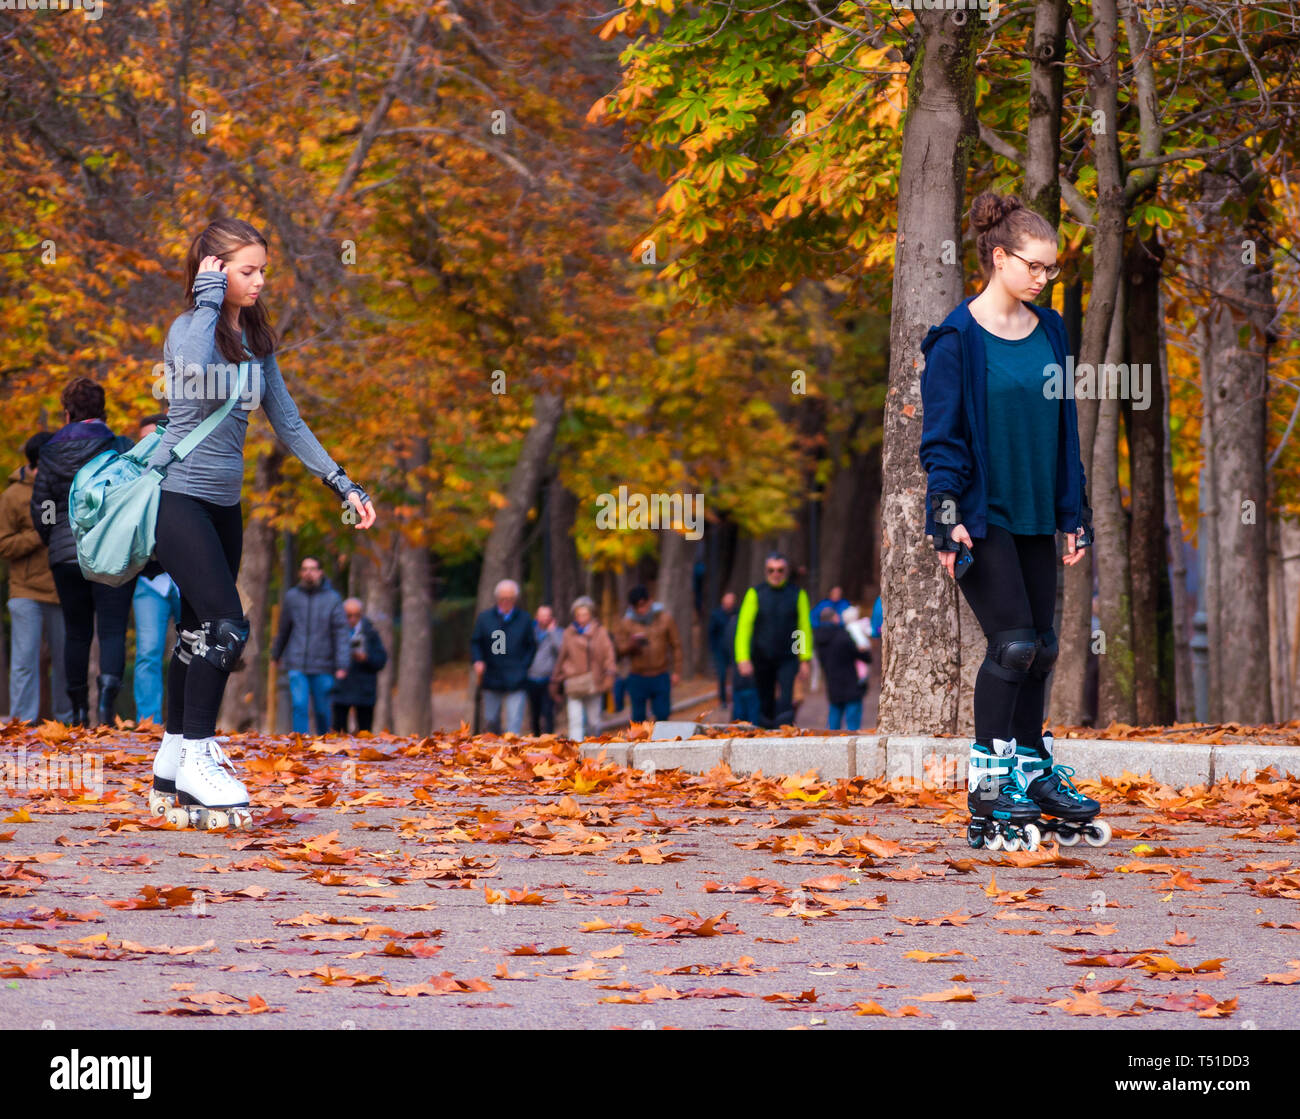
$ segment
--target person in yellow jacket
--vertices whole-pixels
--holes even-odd
[[[10,714],[13,719],[35,722],[39,716],[41,684],[40,653],[43,636],[49,646],[52,664],[51,701],[56,719],[66,723],[72,720],[72,705],[66,690],[64,666],[64,623],[46,547],[33,524],[30,505],[41,447],[53,436],[49,431],[33,435],[24,446],[27,464],[10,473],[8,486],[0,495],[0,557],[8,561],[10,590],[8,605],[12,621],[10,660]]]
[[[765,582],[746,590],[737,620],[735,655],[738,675],[752,678],[758,693],[760,725],[770,728],[794,724],[794,685],[797,674],[806,685],[814,652],[808,594],[789,580],[789,563],[785,556],[772,552],[765,561]]]

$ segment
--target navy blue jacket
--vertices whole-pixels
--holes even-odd
[[[378,631],[368,618],[363,617],[361,623],[365,659],[359,662],[351,657],[351,633],[349,629],[349,662],[347,675],[341,680],[335,680],[331,697],[332,702],[342,705],[375,706],[377,699],[377,674],[386,666],[388,655]]]
[[[932,326],[920,346],[926,362],[921,377],[923,423],[919,457],[928,475],[924,532],[929,535],[937,534],[930,501],[934,493],[954,494],[958,502],[957,523],[964,525],[973,540],[987,536],[988,458],[986,357],[981,331],[968,307],[973,295],[957,306],[939,326]],[[1062,400],[1060,433],[1056,465],[1055,527],[1066,534],[1079,530],[1086,501],[1086,479],[1080,455],[1076,402],[1071,395]],[[1067,367],[1068,341],[1062,317],[1053,309],[1025,303],[1039,318],[1063,372]]]
[[[528,671],[537,649],[537,642],[533,618],[517,604],[505,623],[496,607],[490,607],[479,615],[471,639],[471,661],[486,663],[480,686],[485,690],[509,692],[524,689]],[[493,652],[494,633],[500,629],[504,637],[502,652]]]

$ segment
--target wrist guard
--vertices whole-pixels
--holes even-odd
[[[959,550],[959,544],[952,539],[952,530],[961,523],[956,496],[950,493],[936,492],[930,496],[930,509],[935,526],[933,541],[936,551],[945,552],[954,552]]]
[[[322,479],[323,484],[338,494],[343,501],[350,504],[348,496],[352,493],[357,493],[362,507],[370,501],[370,497],[362,487],[350,479],[341,467],[336,469]]]
[[[1076,549],[1092,545],[1094,541],[1094,535],[1092,523],[1092,512],[1085,499],[1081,509],[1080,524],[1077,529],[1075,543]]]

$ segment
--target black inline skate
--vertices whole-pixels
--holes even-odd
[[[1112,839],[1112,829],[1106,821],[1096,819],[1101,807],[1099,803],[1081,793],[1073,782],[1074,769],[1053,763],[1053,737],[1050,732],[1044,732],[1041,751],[1030,745],[1017,745],[1015,764],[1025,783],[1027,794],[1043,818],[1036,823],[1043,836],[1055,834],[1062,846],[1074,846],[1082,839],[1096,847],[1104,846]]]
[[[994,739],[992,751],[977,742],[971,743],[968,772],[968,806],[971,816],[967,832],[968,843],[973,848],[986,848],[991,851],[1037,850],[1042,835],[1037,823],[1041,810],[1026,794],[1024,777],[1017,765],[1015,740]]]

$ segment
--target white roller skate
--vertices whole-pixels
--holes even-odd
[[[177,827],[193,827],[203,830],[217,830],[229,827],[244,828],[251,826],[251,813],[247,789],[234,774],[234,769],[215,737],[201,739],[182,739],[175,781],[177,802],[166,814],[167,823]]]
[[[151,815],[166,816],[168,810],[177,805],[176,778],[183,735],[179,733],[164,732],[159,748],[154,758],[152,787],[148,796],[148,804]],[[228,741],[230,736],[218,735],[213,738],[218,744]]]
[[[153,776],[152,785],[148,798],[148,804],[151,815],[164,816],[177,804],[176,786],[175,782],[183,736],[178,733],[165,732],[153,762],[152,772]]]

